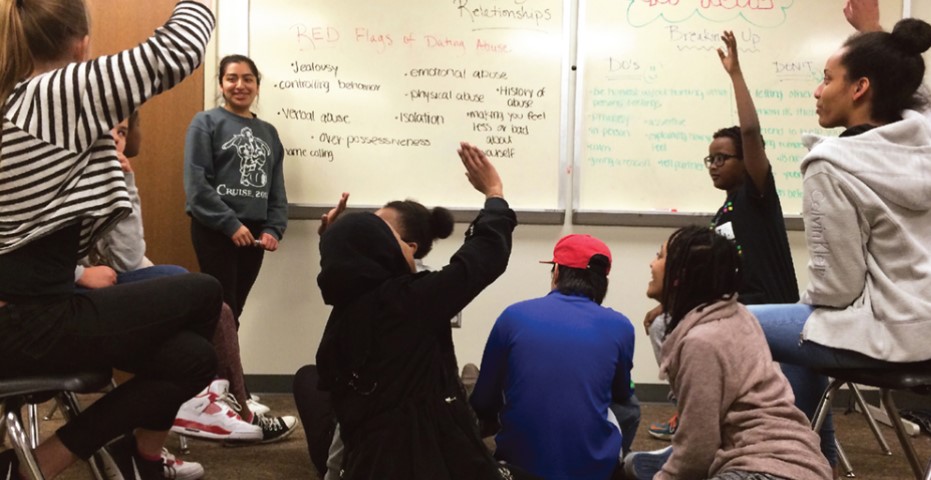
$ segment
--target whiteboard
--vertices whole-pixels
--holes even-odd
[[[806,152],[800,138],[803,131],[835,135],[818,127],[813,92],[822,79],[824,62],[854,30],[844,21],[842,0],[579,0],[579,85],[577,89],[574,210],[583,211],[684,212],[713,212],[720,206],[726,194],[714,188],[703,163],[714,130],[738,124],[731,83],[716,54],[722,30],[733,30],[737,37],[742,68],[757,109],[785,215],[800,214],[802,191],[799,163]],[[902,14],[902,0],[881,1],[883,24],[890,28]]]
[[[260,116],[276,125],[286,150],[285,171],[289,202],[294,205],[332,205],[343,191],[350,191],[353,205],[379,205],[394,199],[414,198],[426,204],[476,208],[483,198],[469,186],[455,151],[460,141],[469,141],[485,149],[503,177],[506,197],[515,209],[537,212],[565,208],[569,160],[562,121],[566,116],[568,49],[563,0],[404,0],[309,2],[302,0],[263,0],[249,2],[249,52],[264,75],[260,96]]]

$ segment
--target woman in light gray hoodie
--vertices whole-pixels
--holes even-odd
[[[804,196],[803,213],[809,253],[809,283],[800,304],[757,306],[749,310],[758,317],[776,361],[801,366],[786,372],[795,394],[797,405],[811,417],[828,381],[815,373],[814,368],[899,368],[902,364],[931,360],[927,342],[931,328],[931,226],[931,121],[927,113],[918,113],[928,105],[920,90],[925,68],[921,54],[931,46],[931,25],[916,19],[900,20],[891,33],[879,31],[877,0],[848,1],[847,18],[861,33],[852,36],[826,62],[824,80],[815,91],[820,126],[846,128],[839,138],[804,137],[810,151],[802,163]],[[822,433],[822,445],[834,445],[833,427],[826,421]],[[836,464],[836,452],[824,450],[832,464]]]

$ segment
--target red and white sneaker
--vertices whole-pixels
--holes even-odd
[[[200,480],[204,475],[204,469],[201,464],[194,462],[186,462],[177,458],[165,448],[162,449],[163,472],[165,480]]]
[[[219,379],[213,381],[209,387],[193,398],[183,404],[179,410],[171,430],[176,433],[205,439],[244,442],[257,442],[263,440],[264,435],[261,427],[244,421],[237,412],[239,405],[229,393],[229,383],[225,380]]]

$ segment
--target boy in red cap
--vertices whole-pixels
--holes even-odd
[[[620,455],[630,447],[639,421],[640,409],[632,390],[631,374],[634,343],[634,328],[627,317],[601,304],[606,294],[612,253],[600,239],[586,235],[573,234],[562,238],[555,247],[552,263],[552,291],[544,297],[517,303],[507,308],[496,321],[485,348],[480,373],[470,401],[480,419],[487,423],[501,422],[496,438],[496,457],[548,479],[603,480],[610,477],[618,466]]]

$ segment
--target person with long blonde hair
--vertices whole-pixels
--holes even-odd
[[[131,431],[112,451],[125,479],[163,479],[162,447],[179,406],[209,383],[216,369],[216,357],[210,341],[221,306],[221,286],[207,275],[190,274],[77,293],[74,286],[75,266],[101,236],[130,212],[131,203],[110,130],[152,97],[175,86],[199,67],[215,22],[207,0],[179,1],[170,19],[142,44],[112,56],[88,59],[89,20],[85,0],[0,0],[0,95],[2,114],[0,145],[0,379],[29,375],[58,374],[113,367],[136,374],[134,378],[107,394],[40,444],[34,453],[44,477],[53,478],[79,458],[86,459],[110,441]],[[14,478],[25,473],[12,449],[0,453],[0,478]]]

